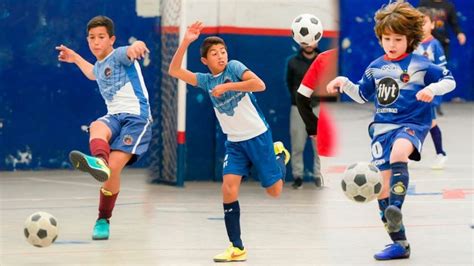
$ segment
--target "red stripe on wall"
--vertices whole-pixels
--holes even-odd
[[[181,131],[178,131],[177,134],[177,143],[180,144],[185,144],[185,132]]]
[[[270,36],[291,36],[291,29],[282,29],[260,28],[253,28],[230,26],[216,26],[214,27],[205,27],[202,31],[203,34],[230,34],[247,35]],[[162,33],[179,33],[179,28],[175,26],[168,26],[166,27],[162,27]],[[323,37],[330,38],[337,38],[339,35],[339,31],[330,31],[328,30],[323,32]]]
[[[202,31],[202,33],[209,34],[230,34],[249,35],[272,36],[291,36],[291,29],[283,29],[261,28],[250,28],[246,27],[226,26],[217,26],[215,27],[205,27]],[[323,31],[323,37],[331,38],[335,38],[339,36],[339,31],[328,31]]]

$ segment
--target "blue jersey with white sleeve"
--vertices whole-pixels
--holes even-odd
[[[446,68],[447,63],[443,48],[441,44],[438,40],[432,37],[428,39],[420,43],[420,44],[417,48],[413,53],[425,56],[427,58],[432,62],[437,65],[441,67]],[[436,96],[432,103],[432,104],[437,105],[441,104],[442,96]]]
[[[145,119],[151,119],[151,115],[148,97],[148,92],[142,75],[140,66],[137,60],[130,60],[126,54],[128,46],[124,46],[115,49],[104,59],[95,63],[93,70],[101,94],[107,106],[108,114],[112,114],[127,113],[137,115]]]
[[[257,104],[255,97],[252,92],[232,91],[227,91],[219,97],[214,97],[211,93],[214,87],[220,84],[231,82],[238,82],[242,81],[242,76],[248,69],[245,65],[240,62],[235,60],[230,60],[223,72],[217,75],[213,75],[209,73],[196,73],[197,82],[197,86],[205,90],[210,96],[216,116],[223,131],[227,136],[228,140],[234,142],[248,140],[261,134],[268,130],[268,125],[264,117]]]
[[[375,135],[384,133],[395,128],[405,125],[410,124],[428,128],[431,126],[431,104],[416,100],[416,94],[430,84],[435,83],[443,79],[449,79],[454,80],[449,70],[434,64],[423,56],[409,53],[398,59],[392,60],[385,56],[381,56],[370,64],[359,82],[359,95],[363,100],[367,101],[373,97],[376,111],[372,125]]]

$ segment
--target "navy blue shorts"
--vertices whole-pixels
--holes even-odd
[[[382,171],[390,169],[390,156],[393,144],[397,139],[402,138],[409,140],[413,145],[415,149],[409,157],[409,159],[417,161],[421,160],[421,155],[422,145],[425,138],[430,128],[425,126],[410,125],[406,125],[383,134],[379,135],[373,137],[371,145],[372,155],[372,162]]]
[[[151,133],[151,122],[149,119],[145,119],[137,115],[125,113],[118,114],[106,115],[96,120],[103,122],[108,126],[112,133],[111,139],[108,141],[112,150],[119,150],[134,155],[128,163],[129,165],[137,161],[148,149],[152,134]]]
[[[225,142],[226,152],[223,164],[223,174],[233,174],[243,176],[248,176],[252,165],[256,168],[262,186],[266,188],[271,186],[284,177],[275,155],[271,131],[267,130],[266,132],[249,140],[236,142],[227,141]]]

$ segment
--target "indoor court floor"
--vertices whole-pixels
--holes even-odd
[[[341,191],[340,180],[345,166],[351,163],[370,160],[370,142],[366,128],[371,119],[373,106],[369,105],[345,104],[331,104],[330,108],[337,122],[341,140],[339,157],[321,159],[326,185],[319,190],[310,182],[305,183],[302,190],[294,190],[288,181],[280,199],[267,198],[258,182],[249,181],[242,184],[240,195],[242,238],[248,251],[248,261],[229,265],[267,265],[271,266],[326,265],[474,265],[473,193],[474,137],[473,104],[447,104],[443,105],[445,114],[439,121],[449,159],[444,170],[431,170],[430,165],[435,159],[433,144],[430,136],[425,140],[422,162],[410,164],[410,181],[409,192],[404,207],[404,221],[412,251],[411,259],[385,262],[375,261],[372,256],[390,242],[379,218],[376,200],[363,205],[347,200]],[[129,169],[122,174],[122,187],[111,223],[111,235],[109,241],[91,241],[91,235],[96,216],[100,184],[86,174],[73,170],[0,172],[0,265],[214,265],[212,257],[229,246],[224,225],[219,182],[186,182],[184,188],[147,184],[147,170]],[[55,216],[59,224],[59,237],[51,247],[37,248],[27,243],[23,234],[24,220],[35,211],[46,211]]]

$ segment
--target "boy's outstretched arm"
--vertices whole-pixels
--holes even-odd
[[[334,79],[328,83],[326,88],[328,93],[337,93],[335,92],[345,93],[350,97],[356,102],[360,104],[367,102],[360,96],[359,91],[359,86],[351,82],[347,77],[339,76]]]
[[[86,77],[91,80],[95,80],[96,79],[94,74],[93,73],[93,65],[87,61],[78,54],[73,50],[61,44],[61,45],[56,47],[56,51],[57,49],[59,51],[58,60],[62,62],[73,63],[75,63],[81,70]]]
[[[197,21],[192,24],[188,27],[182,42],[179,46],[172,59],[169,68],[168,73],[172,76],[181,80],[191,85],[196,86],[197,82],[196,74],[182,67],[182,63],[184,55],[189,45],[199,37],[200,33],[204,26],[202,22]]]

